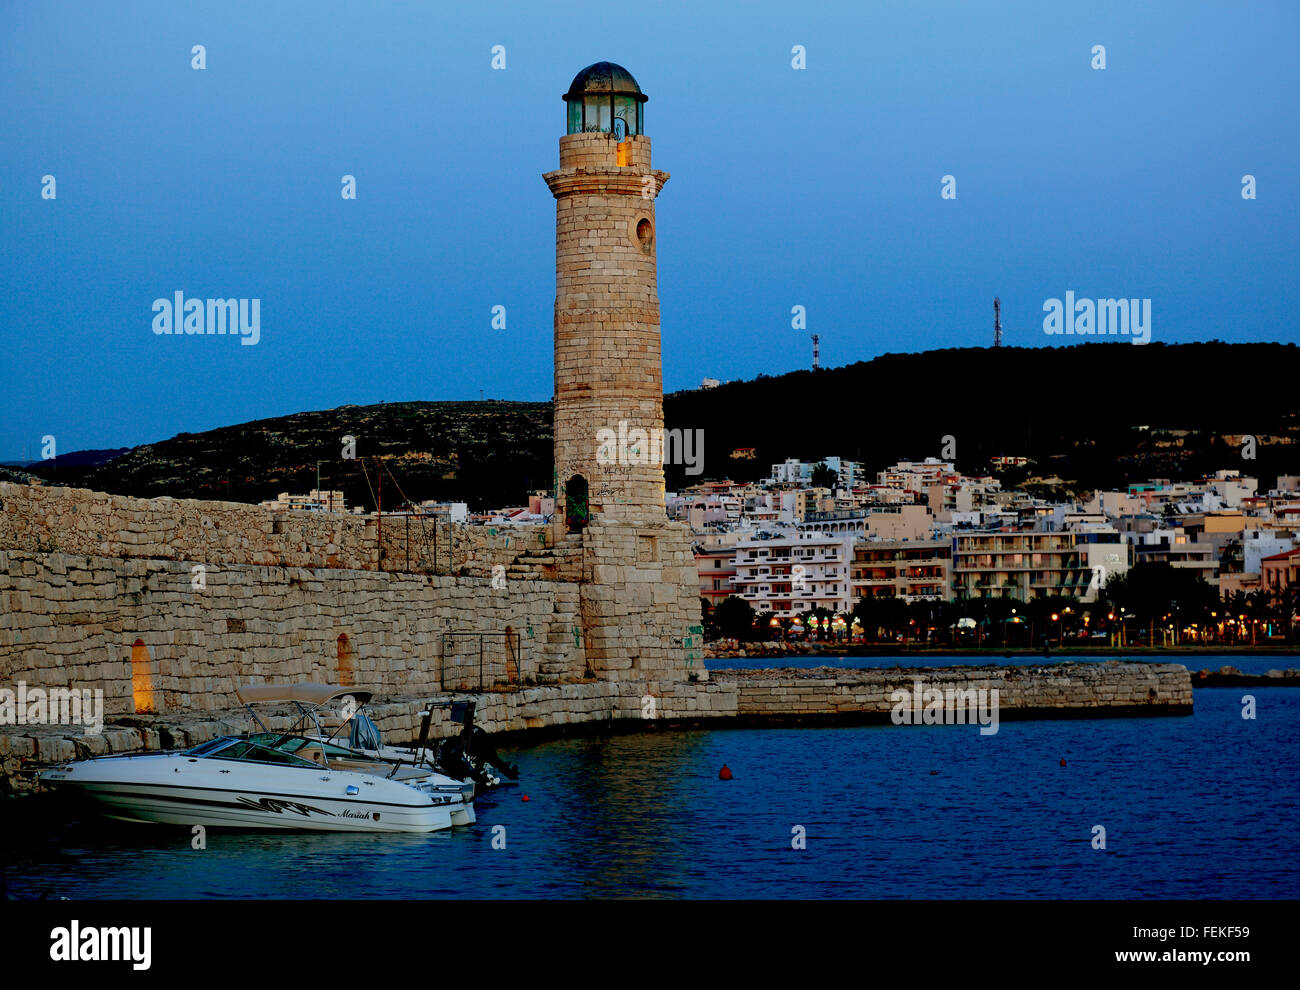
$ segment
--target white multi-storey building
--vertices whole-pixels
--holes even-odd
[[[865,479],[862,463],[834,456],[811,462],[802,462],[792,457],[779,464],[773,464],[771,474],[766,483],[770,485],[795,485],[808,486],[812,484],[813,470],[823,463],[838,476],[838,487],[848,489],[864,483]]]
[[[853,605],[850,572],[853,559],[853,537],[808,533],[796,535],[757,539],[737,544],[735,551],[734,575],[731,579],[735,595],[750,603],[757,612],[770,612],[779,617],[789,617],[818,607],[841,613],[848,613]]]
[[[310,511],[345,512],[344,492],[335,490],[311,490],[307,495],[298,495],[285,492],[279,494],[277,500],[268,500],[261,503],[261,507],[275,509],[292,509]]]
[[[913,492],[920,496],[924,496],[929,486],[950,479],[956,480],[958,474],[953,463],[940,460],[929,456],[923,462],[901,461],[878,473],[878,485]]]

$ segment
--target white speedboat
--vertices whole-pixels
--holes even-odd
[[[108,816],[131,821],[244,828],[277,828],[326,831],[374,831],[429,832],[474,823],[474,811],[462,784],[417,761],[405,763],[337,744],[321,732],[316,710],[332,702],[352,698],[361,706],[370,699],[370,692],[326,684],[243,686],[236,693],[243,702],[293,702],[304,716],[287,732],[270,731],[253,712],[262,730],[243,737],[222,736],[183,752],[98,758],[63,765],[42,772],[41,780],[55,789],[92,798]],[[293,731],[310,720],[315,734]]]

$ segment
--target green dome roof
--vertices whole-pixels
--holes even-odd
[[[603,61],[592,64],[580,71],[574,78],[568,90],[563,97],[564,101],[580,100],[587,94],[616,94],[633,95],[638,102],[644,103],[648,98],[641,90],[635,79],[628,70],[614,63]]]

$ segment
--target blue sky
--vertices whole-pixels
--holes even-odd
[[[555,167],[565,118],[560,97],[579,68],[602,59],[624,64],[650,96],[645,119],[657,166],[673,174],[658,203],[659,270],[666,389],[806,367],[810,332],[821,332],[823,364],[837,366],[888,352],[988,344],[994,294],[1001,296],[1008,344],[1059,346],[1042,332],[1043,300],[1062,296],[1152,298],[1154,340],[1297,341],[1300,123],[1299,5],[1203,3],[767,3],[271,3],[8,3],[0,36],[0,354],[0,459],[39,455],[41,436],[55,435],[59,451],[128,445],[304,409],[415,399],[548,399],[552,391],[553,201],[539,174]],[[261,299],[261,341],[153,334],[153,299],[185,294]],[[1238,402],[1267,369],[1205,369]],[[1114,346],[1120,375],[1129,343],[1071,342],[1061,346]],[[807,307],[808,331],[791,329],[791,306]],[[1256,175],[1258,199],[1241,199],[1242,175]],[[343,174],[356,175],[357,200],[340,198]],[[507,306],[507,329],[491,330],[491,308]],[[206,46],[207,69],[191,69],[192,45]],[[40,198],[44,174],[56,176],[57,200]],[[1091,69],[1092,45],[1106,46],[1106,70]],[[956,177],[957,199],[940,198],[943,175]],[[805,45],[807,69],[791,68],[792,46]],[[491,48],[506,47],[506,70],[491,69]]]

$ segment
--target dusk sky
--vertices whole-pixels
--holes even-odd
[[[1132,343],[1045,336],[1043,301],[1058,296],[1150,298],[1153,341],[1296,341],[1300,294],[1300,63],[1296,58],[1300,5],[1100,2],[1069,4],[945,2],[546,3],[221,3],[7,3],[0,35],[0,332],[3,336],[0,459],[39,458],[42,435],[55,435],[59,451],[127,446],[255,419],[356,402],[551,397],[555,204],[540,174],[556,167],[565,120],[561,95],[579,68],[604,59],[626,66],[649,96],[645,119],[656,166],[673,174],[656,204],[665,390],[808,367],[813,331],[822,334],[822,365],[837,366],[885,353],[990,344],[993,296],[1001,296],[1008,345],[1113,347],[1119,377]],[[152,302],[180,291],[191,297],[260,298],[260,341],[154,334]],[[1236,402],[1268,369],[1205,368],[1206,400]],[[1029,383],[1059,397],[1061,416],[1083,411],[1096,383]],[[806,306],[808,330],[791,329],[793,305]],[[356,200],[340,197],[342,175],[356,176]],[[957,199],[940,198],[943,175],[955,177]],[[206,46],[206,69],[191,68],[193,45]],[[495,305],[506,306],[506,330],[490,327]],[[1242,199],[1245,174],[1256,176],[1257,199]],[[1105,45],[1106,69],[1092,69],[1093,45]],[[505,46],[506,69],[492,69],[492,46]],[[42,198],[42,176],[55,176],[57,198]],[[806,70],[792,68],[793,46],[806,47]]]

